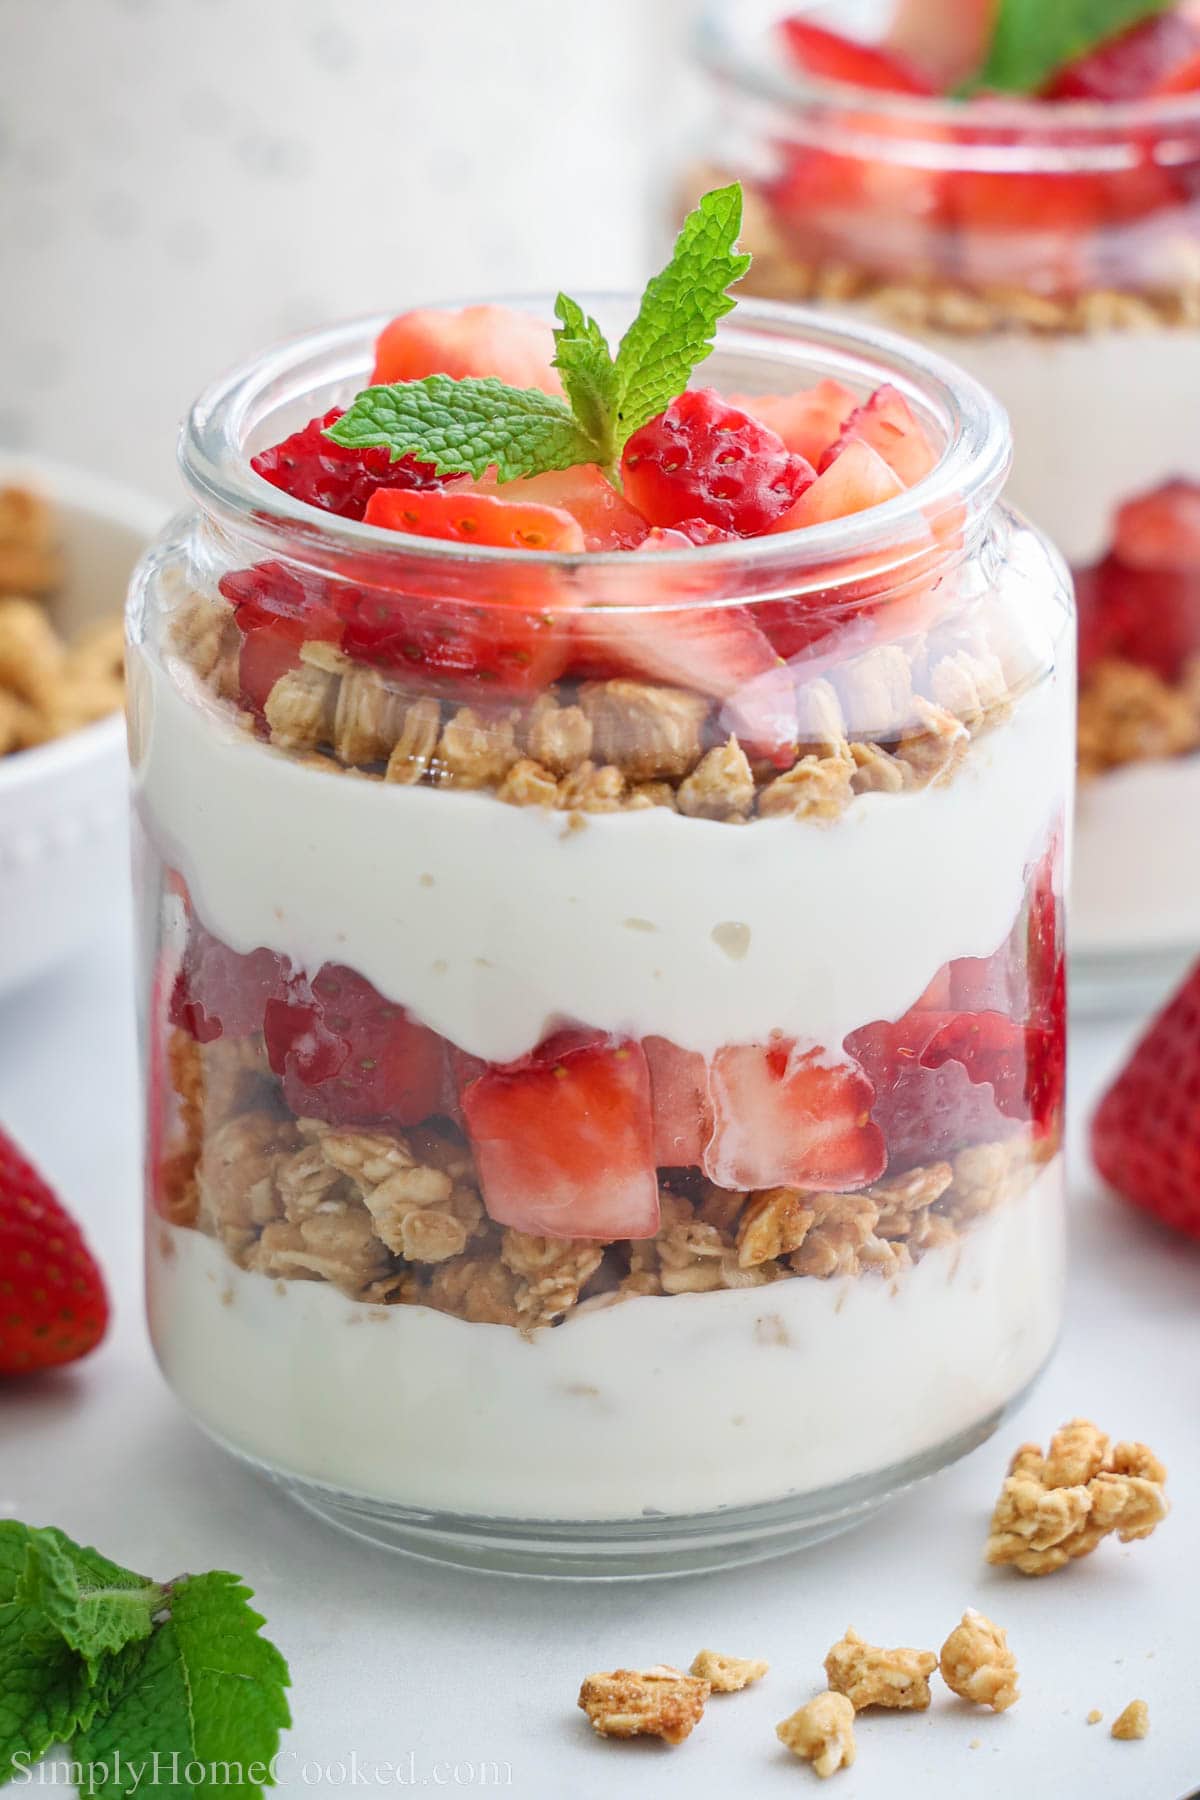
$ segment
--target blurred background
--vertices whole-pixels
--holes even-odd
[[[404,307],[421,300],[540,288],[639,285],[654,249],[688,100],[680,55],[697,0],[272,0],[0,0],[0,376],[0,446],[58,456],[173,498],[175,427],[197,390],[266,342],[338,317]]]

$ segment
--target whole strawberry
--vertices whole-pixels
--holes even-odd
[[[102,1276],[78,1228],[48,1186],[4,1132],[0,1130],[0,1376],[25,1374],[70,1362],[88,1353],[102,1340],[108,1321],[108,1302]]]
[[[1092,1148],[1095,1164],[1106,1181],[1126,1200],[1174,1228],[1200,1239],[1200,966],[1196,965],[1179,991],[1152,1023],[1119,1076],[1102,1100],[1092,1123]]]

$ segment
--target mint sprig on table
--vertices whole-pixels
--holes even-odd
[[[1175,0],[999,0],[987,57],[980,72],[960,90],[965,96],[985,89],[1022,94],[1036,94],[1060,68],[1153,15],[1168,10]]]
[[[727,291],[750,267],[750,255],[734,253],[742,216],[742,187],[735,183],[706,194],[683,224],[669,264],[647,284],[637,314],[613,354],[598,324],[569,295],[558,294],[555,365],[561,373],[566,399],[537,390],[513,388],[494,378],[435,376],[365,389],[325,434],[347,448],[389,447],[393,461],[412,455],[444,475],[467,473],[478,478],[493,464],[500,480],[594,463],[615,477],[623,446],[631,434],[662,411],[683,390],[694,367],[712,352],[716,324],[736,303]]]
[[[271,1781],[270,1765],[290,1716],[284,1693],[290,1679],[284,1657],[259,1631],[265,1621],[248,1604],[251,1594],[237,1576],[220,1570],[160,1584],[118,1565],[55,1530],[0,1520],[0,1785],[29,1771],[55,1744],[64,1743],[85,1777],[82,1792],[96,1800],[120,1800],[142,1786],[168,1787],[172,1800],[185,1800],[209,1787],[249,1800]]]

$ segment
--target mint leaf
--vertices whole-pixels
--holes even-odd
[[[39,1615],[47,1628],[55,1633],[94,1670],[100,1658],[152,1633],[153,1619],[165,1601],[164,1589],[146,1578],[114,1564],[93,1549],[80,1546],[54,1527],[27,1531],[26,1560],[12,1597]]]
[[[1016,93],[1036,93],[1063,67],[1103,42],[1114,37],[1147,18],[1167,9],[1175,0],[1000,0],[987,59],[978,77],[961,90],[965,95],[987,88]]]
[[[742,219],[742,188],[737,182],[704,195],[681,228],[669,264],[647,284],[637,315],[623,337],[617,351],[618,423],[616,434],[620,448],[633,432],[660,412],[684,389],[695,366],[711,353],[717,323],[737,304],[726,290],[746,273],[751,261],[749,254],[733,254]]]
[[[563,399],[536,389],[515,389],[494,378],[453,378],[435,373],[420,380],[367,388],[325,434],[344,446],[359,448],[387,446],[394,461],[410,453],[433,465],[439,474],[468,473],[478,478],[494,463],[500,480],[597,460],[599,450]]]
[[[31,1530],[27,1525],[11,1519],[2,1519],[0,1523],[0,1604],[11,1601],[15,1595],[18,1580],[25,1567]]]
[[[614,464],[620,451],[615,439],[615,426],[619,403],[617,371],[607,342],[597,322],[566,294],[559,293],[554,310],[561,323],[555,331],[556,352],[553,365],[559,369],[574,414],[586,436],[599,448],[598,461]]]
[[[54,1744],[69,1739],[89,1706],[90,1678],[86,1663],[59,1637],[43,1625],[35,1609],[12,1601],[0,1605],[0,1784],[39,1761]]]
[[[132,1793],[154,1771],[158,1800],[183,1800],[214,1789],[237,1800],[249,1800],[273,1780],[269,1766],[290,1716],[284,1693],[289,1681],[287,1666],[277,1649],[259,1633],[264,1621],[248,1604],[252,1592],[233,1574],[219,1571],[176,1581],[169,1595],[170,1615],[146,1641],[129,1646],[110,1666],[113,1679],[104,1713],[73,1739],[72,1758],[93,1766],[93,1780],[85,1791],[96,1800],[114,1800]]]

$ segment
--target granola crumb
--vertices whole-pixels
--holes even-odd
[[[780,1742],[797,1756],[810,1762],[819,1777],[826,1778],[842,1768],[851,1766],[855,1761],[856,1749],[853,1729],[855,1710],[849,1699],[839,1693],[826,1690],[777,1725],[776,1734]]]
[[[710,1682],[665,1664],[641,1670],[619,1669],[588,1675],[580,1688],[578,1703],[599,1735],[613,1737],[655,1736],[674,1746],[685,1741],[701,1717],[711,1692]]]
[[[1114,1721],[1111,1727],[1111,1736],[1115,1739],[1123,1741],[1134,1741],[1146,1738],[1150,1729],[1148,1706],[1144,1700],[1136,1699],[1128,1704]]]
[[[707,1681],[713,1693],[729,1693],[743,1690],[749,1685],[761,1679],[768,1673],[769,1665],[766,1661],[728,1656],[705,1648],[697,1654],[690,1667],[690,1674]]]
[[[1103,1714],[1101,1710],[1097,1708],[1092,1708],[1086,1716],[1086,1724],[1093,1725],[1102,1722]]]
[[[975,1609],[966,1609],[959,1625],[951,1632],[942,1646],[939,1659],[940,1672],[948,1687],[961,1698],[990,1707],[997,1712],[1007,1710],[1019,1698],[1017,1660],[1008,1645],[1005,1631]]]
[[[703,752],[703,733],[711,705],[707,699],[690,691],[618,679],[584,684],[580,691],[580,706],[590,725],[596,758],[618,767],[629,780],[638,782],[686,777],[697,765]]]
[[[1167,1470],[1145,1445],[1123,1442],[1110,1450],[1108,1439],[1091,1421],[1076,1419],[1056,1433],[1044,1458],[1038,1445],[1023,1444],[1014,1455],[995,1507],[985,1553],[990,1564],[1010,1564],[1028,1576],[1053,1572],[1072,1560],[1091,1553],[1105,1537],[1115,1532],[1123,1543],[1151,1535],[1169,1509],[1163,1490]]]
[[[831,1689],[847,1698],[856,1712],[872,1706],[926,1711],[931,1701],[928,1679],[939,1661],[934,1653],[908,1648],[881,1648],[865,1642],[851,1627],[841,1640],[830,1648],[823,1666]]]
[[[853,798],[853,779],[856,766],[849,757],[837,754],[825,756],[806,755],[788,772],[778,776],[767,785],[759,799],[759,814],[764,817],[789,816],[799,819],[833,819],[839,817]]]
[[[735,737],[731,736],[726,743],[709,751],[678,788],[678,809],[687,816],[716,820],[745,819],[749,814],[755,798],[754,776],[748,760]]]

